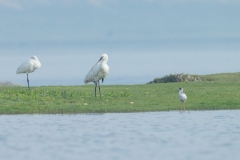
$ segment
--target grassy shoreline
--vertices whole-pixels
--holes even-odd
[[[186,110],[215,110],[240,109],[240,101],[239,81],[230,82],[224,81],[206,81],[202,82],[190,82],[168,83],[147,84],[141,85],[102,85],[102,92],[103,96],[101,100],[98,93],[96,99],[94,96],[94,85],[72,86],[51,86],[33,87],[29,89],[25,87],[1,87],[0,94],[0,114],[67,114],[90,113],[109,113],[132,112],[141,112],[162,111],[179,110],[181,105],[181,104],[178,98],[178,94],[177,90],[179,87],[183,87],[188,99],[185,105]]]

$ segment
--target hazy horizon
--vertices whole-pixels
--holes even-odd
[[[171,74],[179,73],[192,74],[209,74],[231,72],[238,72],[240,68],[240,64],[238,60],[240,57],[240,20],[238,19],[240,2],[235,0],[230,1],[220,0],[207,1],[193,0],[178,0],[163,1],[151,0],[129,1],[125,0],[121,1],[117,0],[89,0],[79,1],[75,0],[69,1],[61,0],[57,1],[43,0],[24,0],[20,2],[16,0],[0,0],[0,14],[5,16],[1,17],[0,41],[1,71],[2,75],[0,81],[10,81],[26,85],[26,75],[16,75],[16,70],[21,63],[28,59],[33,55],[37,56],[42,64],[42,67],[29,75],[30,85],[34,86],[43,85],[83,85],[83,78],[104,52],[108,54],[110,71],[109,76],[105,79],[104,84],[144,84],[156,78]]]

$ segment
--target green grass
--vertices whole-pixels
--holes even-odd
[[[209,110],[232,109],[240,109],[240,73],[234,73],[230,74],[221,74],[205,76],[208,81],[196,82],[164,83],[137,85],[102,85],[101,90],[103,95],[102,99],[99,98],[99,94],[97,91],[97,98],[94,97],[94,85],[72,86],[52,86],[32,87],[29,89],[25,87],[0,87],[0,114],[32,114],[36,113],[43,114],[66,114],[89,113],[123,112],[135,112],[160,111],[179,110],[181,104],[178,98],[178,94],[177,90],[179,87],[183,87],[186,94],[187,94],[188,98],[185,106],[187,110]]]
[[[207,81],[222,82],[240,82],[240,72],[236,72],[238,73],[224,73],[214,74],[208,75],[198,76],[200,77],[204,80],[202,81]]]

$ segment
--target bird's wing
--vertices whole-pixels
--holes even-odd
[[[186,94],[182,93],[184,94],[179,95],[179,99],[182,101],[185,101],[187,98]]]
[[[96,63],[98,64],[95,64],[85,77],[84,82],[84,83],[88,83],[91,82],[96,81],[96,79],[101,70],[101,63]]]
[[[33,69],[33,65],[32,61],[28,60],[26,61],[20,65],[16,72],[16,74],[25,73],[30,73],[34,71]]]
[[[185,94],[185,99],[187,99],[187,97],[185,93],[184,96]]]
[[[183,96],[186,100],[187,98],[187,97],[185,93],[183,93]]]
[[[91,69],[85,77],[84,82],[85,84],[86,82],[86,84],[93,81],[93,73]]]
[[[101,70],[101,63],[97,63],[91,70],[93,71],[93,76],[96,77],[98,76]]]

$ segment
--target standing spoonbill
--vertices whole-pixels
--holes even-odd
[[[179,91],[179,100],[184,103],[186,101],[187,97],[185,93],[183,92],[183,88],[180,87],[178,91]],[[184,111],[185,109],[185,103],[184,105]]]
[[[29,87],[29,83],[28,74],[34,72],[36,68],[37,69],[41,67],[41,64],[37,57],[38,56],[32,56],[31,59],[27,60],[19,66],[19,67],[16,72],[16,74],[26,73],[27,75],[28,89]]]
[[[95,86],[95,98],[96,96],[96,90],[97,86],[99,87],[100,99],[102,96],[101,97],[100,85],[99,80],[102,80],[102,84],[104,80],[109,73],[109,66],[107,64],[108,59],[108,55],[107,54],[103,54],[99,60],[91,69],[85,77],[84,82],[85,83],[94,82]]]

